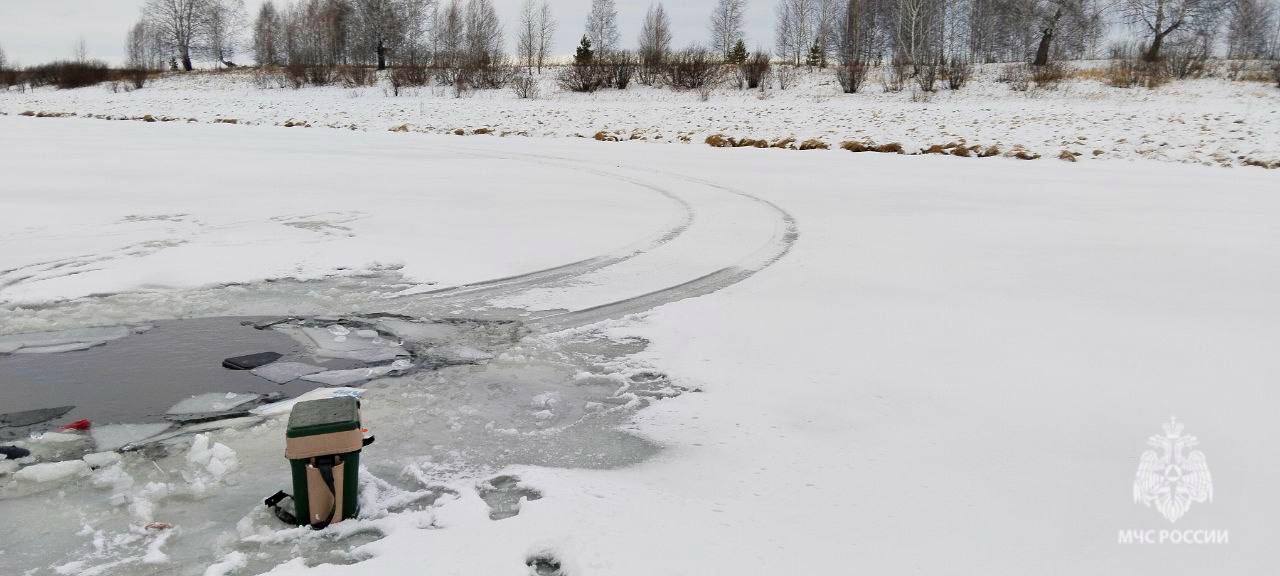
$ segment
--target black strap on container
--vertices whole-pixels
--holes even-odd
[[[312,460],[313,465],[318,471],[320,475],[331,495],[332,506],[327,516],[324,520],[310,523],[312,529],[319,530],[328,526],[333,520],[337,513],[338,496],[333,475],[333,469],[337,464],[341,463],[341,458],[333,455],[317,457]]]

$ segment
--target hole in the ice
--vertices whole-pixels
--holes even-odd
[[[544,551],[530,556],[526,560],[526,565],[529,569],[530,576],[567,576],[562,567],[560,560],[552,553]]]
[[[480,496],[490,508],[490,520],[500,520],[518,515],[523,501],[539,500],[543,495],[535,489],[521,486],[519,477],[512,475],[499,475],[478,486]]]

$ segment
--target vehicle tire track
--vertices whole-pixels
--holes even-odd
[[[543,286],[570,280],[631,259],[651,251],[670,242],[686,232],[694,224],[695,214],[691,205],[685,199],[665,188],[636,178],[584,165],[571,159],[553,158],[557,162],[547,162],[537,158],[515,158],[520,154],[510,155],[496,154],[470,149],[467,154],[480,158],[524,161],[541,165],[556,165],[626,183],[655,192],[679,206],[682,213],[679,219],[655,235],[640,240],[610,253],[561,265],[521,274],[419,292],[405,290],[385,300],[384,304],[419,304],[426,300],[457,306],[496,299]]]
[[[576,310],[552,312],[527,322],[527,326],[535,331],[550,332],[579,327],[605,320],[647,311],[665,304],[709,294],[740,282],[780,260],[788,254],[799,237],[799,228],[795,217],[777,204],[736,188],[675,172],[646,168],[649,172],[707,187],[740,197],[763,206],[776,216],[773,233],[769,239],[749,254],[722,268],[687,281],[632,297]],[[542,163],[577,164],[579,160],[555,156],[524,153],[508,153],[513,157],[521,157]],[[592,169],[595,173],[606,175],[610,173]],[[618,263],[610,262],[595,269]],[[520,287],[533,288],[534,284]],[[618,175],[626,181],[632,179]],[[537,281],[536,285],[548,283]]]

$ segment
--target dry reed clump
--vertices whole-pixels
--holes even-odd
[[[829,145],[822,141],[817,139],[808,139],[801,143],[798,149],[801,150],[826,150],[830,148]]]

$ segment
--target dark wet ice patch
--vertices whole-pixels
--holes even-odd
[[[51,422],[55,426],[83,418],[98,423],[160,421],[169,408],[189,397],[210,392],[297,395],[317,386],[313,383],[291,383],[280,386],[244,370],[229,370],[222,366],[223,359],[271,350],[293,358],[304,352],[301,346],[286,334],[241,325],[245,318],[205,318],[156,322],[150,330],[115,339],[89,349],[51,354],[16,354],[0,356],[0,404],[6,413],[70,405],[75,408]],[[44,341],[58,341],[49,336]],[[350,367],[346,362],[337,366]]]
[[[489,519],[494,520],[500,520],[518,515],[523,502],[537,500],[542,497],[541,493],[535,489],[520,485],[520,477],[512,475],[500,475],[486,481],[478,486],[478,492],[481,498],[490,508]]]

